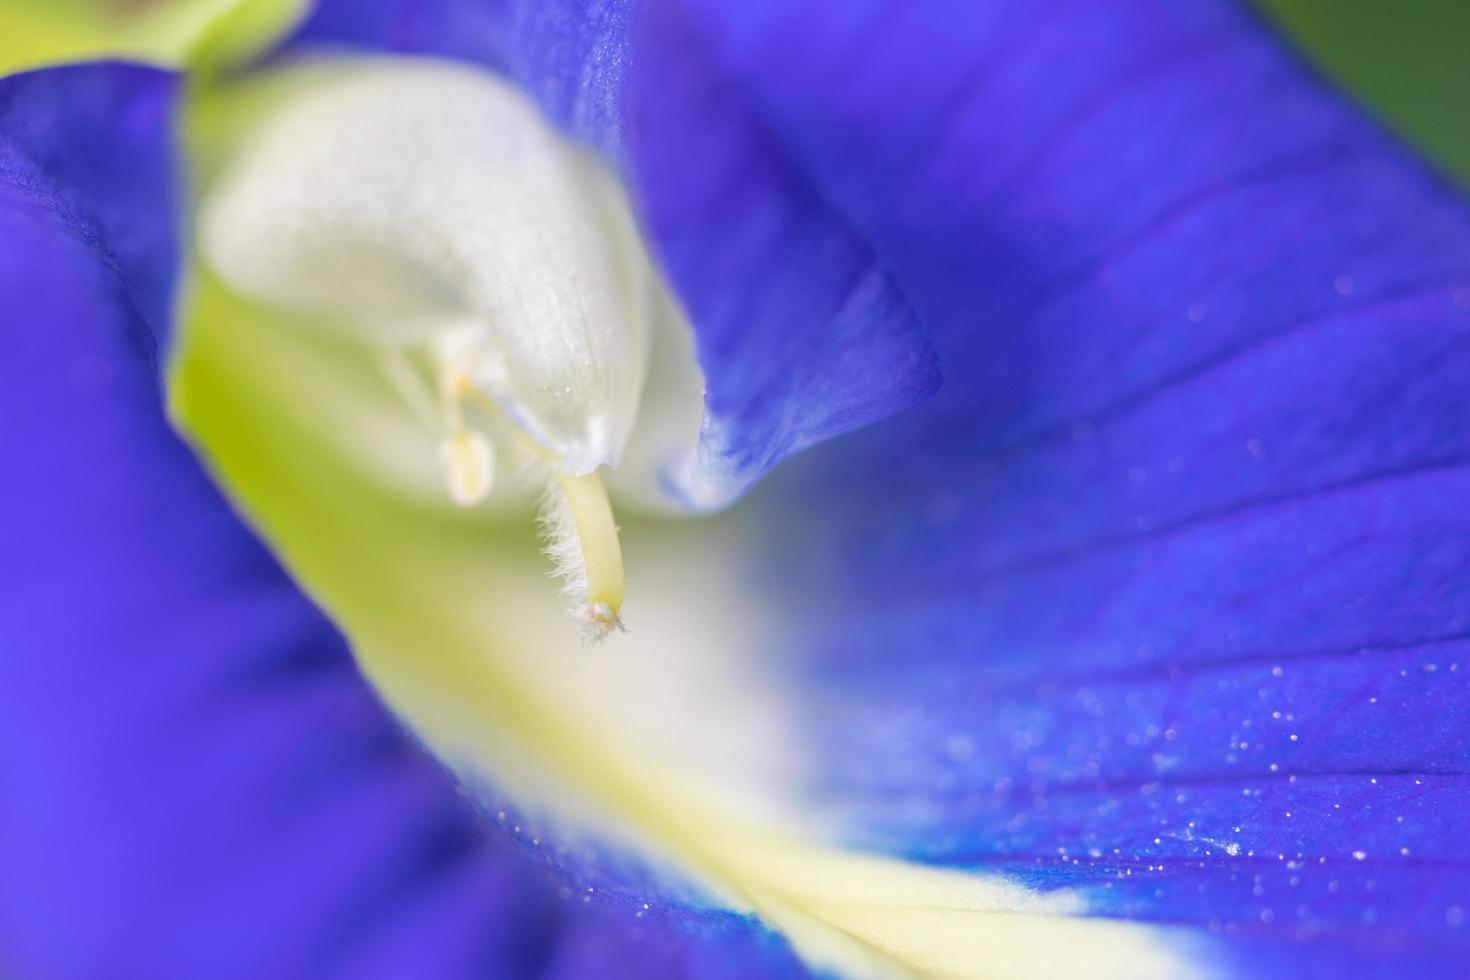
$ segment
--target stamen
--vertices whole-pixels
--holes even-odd
[[[455,504],[464,507],[473,506],[483,501],[493,488],[494,474],[494,455],[489,441],[479,433],[468,429],[460,429],[440,441],[439,452],[451,498]]]
[[[494,475],[494,455],[489,441],[480,433],[468,427],[464,421],[463,401],[474,393],[475,388],[467,372],[455,362],[444,362],[439,365],[439,402],[442,421],[447,434],[439,446],[439,455],[445,472],[451,499],[456,505],[467,507],[481,503],[492,490]]]

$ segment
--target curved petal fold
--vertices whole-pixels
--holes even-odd
[[[553,119],[621,164],[642,212],[645,229],[694,328],[698,359],[706,381],[705,415],[698,451],[666,474],[667,490],[675,499],[700,510],[729,503],[784,457],[811,445],[878,420],[929,397],[939,384],[939,372],[919,319],[869,246],[819,194],[711,58],[678,9],[657,3],[644,12],[622,2],[481,5],[436,1],[427,3],[322,4],[291,43],[301,49],[339,44],[467,59],[506,71],[535,95]]]
[[[114,272],[130,306],[153,336],[166,339],[178,256],[179,215],[174,196],[175,169],[167,133],[172,120],[174,82],[160,73],[118,67],[109,69],[40,71],[8,77],[0,87],[0,131],[6,155],[5,175],[14,195],[24,190],[72,234],[80,238]],[[24,256],[17,242],[6,250],[12,263]]]

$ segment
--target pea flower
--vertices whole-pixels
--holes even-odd
[[[1457,192],[1317,77],[1248,8],[1223,0],[1050,4],[682,0],[281,0],[58,6],[0,4],[0,217],[7,652],[0,675],[0,972],[20,977],[1441,976],[1470,968],[1466,680],[1470,670],[1470,216]]]

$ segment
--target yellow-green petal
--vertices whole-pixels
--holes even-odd
[[[0,0],[0,75],[83,60],[120,59],[185,70],[203,70],[243,61],[267,48],[295,24],[306,11],[307,0],[164,0],[144,4],[101,0]]]

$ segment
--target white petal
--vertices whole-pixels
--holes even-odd
[[[533,438],[577,475],[617,461],[636,416],[647,356],[646,287],[651,274],[620,186],[600,164],[555,133],[520,92],[490,73],[449,63],[395,59],[353,61],[289,87],[246,138],[203,203],[200,242],[205,258],[232,289],[267,302],[313,311],[385,345],[428,345],[448,336],[469,349],[475,381]]]

